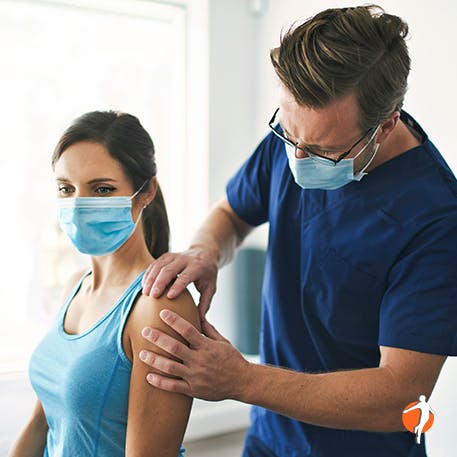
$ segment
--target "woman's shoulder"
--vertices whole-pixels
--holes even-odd
[[[163,309],[167,309],[176,313],[193,324],[196,328],[200,329],[200,321],[197,307],[189,291],[185,290],[177,298],[171,299],[166,297],[167,289],[162,296],[158,298],[141,294],[138,298],[131,312],[127,325],[130,329],[130,334],[138,335],[144,327],[149,326],[155,327],[172,334],[174,332],[160,319],[160,313]]]
[[[138,299],[133,311],[144,322],[149,320],[162,322],[159,315],[160,311],[164,309],[168,309],[175,312],[191,322],[195,325],[199,324],[199,317],[197,308],[193,299],[189,291],[186,289],[177,297],[173,299],[169,299],[166,295],[168,291],[168,288],[161,297],[157,298],[150,296],[141,295]]]

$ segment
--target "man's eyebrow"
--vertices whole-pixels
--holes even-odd
[[[287,131],[287,130],[283,125],[281,121],[281,119],[279,119],[278,122],[281,128],[288,138],[293,142],[292,139],[296,139],[291,133]]]
[[[305,145],[308,147],[316,149],[323,151],[332,151],[339,152],[343,150],[344,148],[342,145],[341,147],[329,146],[327,147],[315,144],[311,144],[307,143]],[[291,138],[291,140],[294,139],[296,140],[296,138],[288,132],[285,128],[281,123],[281,121],[279,121],[280,126],[287,136]],[[303,146],[305,144],[300,139],[299,141],[295,143],[299,145],[299,146]]]
[[[285,127],[284,127],[280,121],[279,122],[279,123],[282,129],[287,136],[287,137],[294,138],[294,136],[290,134],[290,131],[289,133]]]

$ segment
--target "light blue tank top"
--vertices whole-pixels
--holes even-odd
[[[97,322],[82,334],[72,335],[64,331],[64,318],[69,305],[79,290],[84,279],[91,272],[87,272],[81,279],[63,305],[53,326],[32,354],[29,369],[31,383],[43,407],[49,427],[44,457],[125,457],[125,449],[129,388],[132,365],[122,348],[122,335],[126,321],[137,296],[141,293],[143,272],[131,283],[114,306]],[[179,456],[183,456],[184,449],[182,447]]]

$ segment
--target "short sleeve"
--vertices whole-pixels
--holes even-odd
[[[262,141],[253,153],[229,181],[226,187],[227,198],[232,208],[240,218],[252,226],[256,226],[260,225],[268,220],[270,187],[271,177],[271,160],[272,150],[275,146],[274,136],[270,134]]]
[[[398,347],[428,353],[457,356],[457,216],[455,212],[448,218],[444,218],[429,225],[416,235],[410,242],[390,271],[387,289],[381,304],[380,313],[379,345]]]

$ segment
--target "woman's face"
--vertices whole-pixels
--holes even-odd
[[[70,146],[66,149],[56,163],[54,169],[58,194],[58,198],[77,197],[100,197],[123,196],[131,196],[135,193],[132,184],[118,161],[111,157],[105,147],[97,142],[87,141],[81,141]],[[147,194],[141,193],[132,202],[132,217],[136,220],[141,207],[149,203]]]

